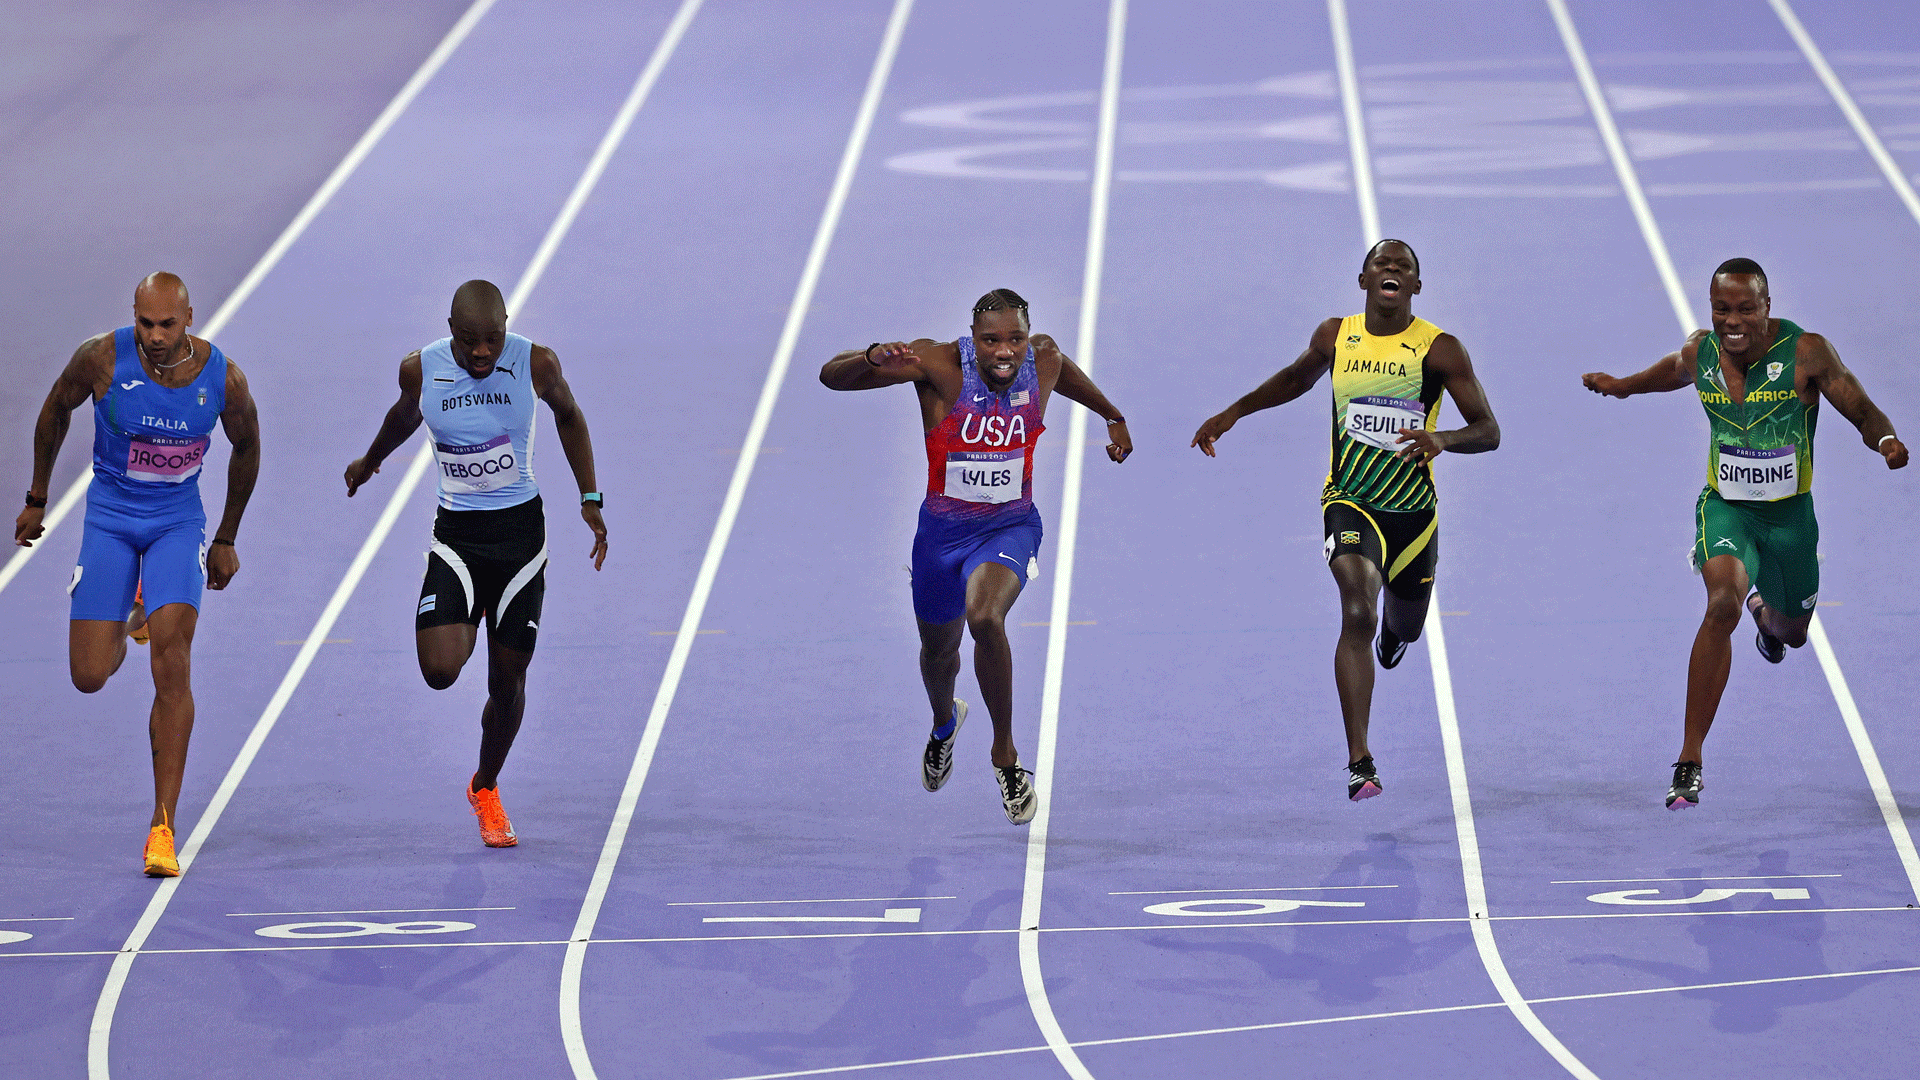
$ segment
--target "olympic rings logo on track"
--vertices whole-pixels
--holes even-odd
[[[476,924],[460,921],[409,921],[386,923],[347,920],[342,921],[311,922],[283,924],[255,929],[255,934],[263,937],[295,940],[348,938],[381,935],[419,935],[461,932],[476,929]]]
[[[1437,197],[1619,197],[1621,191],[1607,170],[1607,155],[1563,56],[1370,66],[1361,70],[1376,179],[1384,194]],[[1769,153],[1770,176],[1755,180],[1693,175],[1645,184],[1649,195],[1672,196],[1871,189],[1885,181],[1860,163],[1859,142],[1844,125],[1825,120],[1808,127],[1790,106],[1830,110],[1830,100],[1797,51],[1623,54],[1597,58],[1634,157],[1643,161],[1715,154]],[[1336,75],[1322,69],[1239,83],[1129,88],[1119,134],[1123,157],[1113,176],[1121,182],[1252,183],[1292,190],[1335,193],[1352,190]],[[894,171],[949,178],[1084,183],[1098,92],[1086,90],[946,102],[907,110],[899,118],[909,125],[984,135],[988,141],[905,152],[885,162]],[[1920,93],[1920,56],[1908,53],[1861,53],[1842,56],[1857,100],[1882,111],[1897,150],[1920,146],[1904,136]],[[1699,131],[1698,109],[1730,106],[1759,110],[1761,129]],[[1726,68],[1733,82],[1675,85],[1673,71]],[[1766,67],[1791,70],[1783,81],[1765,81],[1751,74]]]

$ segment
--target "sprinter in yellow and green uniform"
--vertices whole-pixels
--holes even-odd
[[[1823,395],[1894,470],[1907,464],[1907,452],[1889,422],[1825,339],[1785,320],[1771,318],[1768,285],[1763,269],[1751,259],[1735,258],[1718,266],[1710,287],[1713,331],[1696,330],[1682,347],[1641,372],[1621,379],[1595,372],[1582,377],[1589,390],[1613,397],[1695,388],[1710,426],[1706,485],[1696,505],[1693,561],[1707,588],[1707,611],[1694,640],[1689,666],[1683,742],[1665,804],[1672,810],[1699,805],[1703,746],[1727,682],[1731,660],[1730,638],[1744,606],[1755,622],[1757,648],[1770,663],[1781,663],[1787,647],[1804,646],[1819,589],[1818,528],[1811,499],[1813,444],[1819,399]]]
[[[1367,296],[1364,313],[1322,321],[1298,359],[1200,426],[1191,444],[1212,458],[1215,442],[1243,416],[1296,399],[1331,372],[1331,469],[1323,492],[1324,554],[1340,592],[1343,619],[1334,665],[1348,746],[1348,796],[1355,802],[1381,793],[1382,785],[1367,742],[1374,677],[1370,647],[1384,669],[1394,667],[1421,632],[1432,592],[1438,547],[1436,499],[1430,464],[1441,452],[1480,453],[1497,448],[1501,434],[1467,354],[1457,339],[1411,313],[1412,297],[1421,291],[1418,258],[1405,241],[1381,240],[1366,254],[1358,281]],[[1436,430],[1442,390],[1451,396],[1466,425],[1454,430]]]

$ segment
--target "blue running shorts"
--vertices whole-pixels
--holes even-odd
[[[205,583],[205,512],[197,500],[165,513],[154,514],[94,500],[90,492],[78,561],[68,588],[72,620],[124,621],[131,612],[137,586],[144,584],[144,603],[150,612],[170,603],[187,603],[198,609]]]
[[[988,521],[943,518],[932,515],[923,503],[913,546],[911,568],[913,608],[919,621],[943,625],[961,617],[965,610],[966,583],[976,568],[990,561],[1014,570],[1024,588],[1031,575],[1038,573],[1037,556],[1044,533],[1038,510],[1029,503],[1025,513]]]

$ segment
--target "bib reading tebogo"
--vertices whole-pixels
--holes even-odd
[[[1023,449],[997,452],[971,452],[951,451],[947,454],[944,493],[948,498],[969,502],[994,504],[1012,502],[1021,496],[1025,453]]]
[[[435,442],[435,451],[441,470],[441,483],[443,490],[452,493],[484,493],[502,488],[519,478],[519,470],[510,438],[505,432],[485,442],[472,445],[453,445]]]
[[[1776,501],[1796,495],[1799,491],[1797,447],[1792,445],[1762,450],[1723,445],[1718,446],[1716,481],[1719,493],[1723,499],[1734,501]]]
[[[1378,396],[1353,397],[1346,406],[1343,429],[1349,437],[1364,444],[1387,450],[1399,450],[1403,446],[1397,442],[1400,430],[1424,428],[1425,414],[1421,401]]]

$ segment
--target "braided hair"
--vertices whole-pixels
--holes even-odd
[[[991,311],[1008,310],[1018,311],[1023,319],[1028,319],[1028,302],[1018,294],[1010,289],[996,288],[983,295],[971,309],[976,321],[980,314]]]

